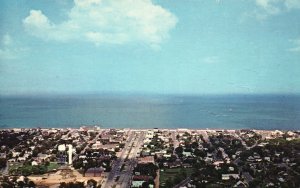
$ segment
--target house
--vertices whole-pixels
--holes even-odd
[[[141,155],[144,156],[149,156],[150,155],[150,151],[147,150],[146,152],[145,150],[141,152]]]
[[[146,135],[146,138],[152,139],[154,136],[154,132],[150,130],[149,129]]]
[[[101,147],[101,143],[95,143],[92,145],[92,149],[100,149]]]
[[[274,187],[275,186],[274,183],[271,182],[267,184],[266,187]]]
[[[254,160],[255,160],[253,156],[249,156],[247,159],[248,162],[254,162]]]
[[[165,150],[159,150],[161,151],[156,151],[155,154],[158,155],[162,155],[167,153],[167,151]]]
[[[270,157],[264,157],[265,162],[266,161],[270,161],[269,162],[271,161]]]
[[[155,163],[154,158],[154,156],[144,156],[146,157],[142,157],[138,158],[138,163],[141,164],[153,163],[154,164]]]
[[[232,187],[243,188],[249,187],[247,183],[240,180]]]
[[[205,157],[204,161],[208,163],[208,162],[212,162],[213,160],[213,158],[209,157]]]
[[[25,153],[23,157],[28,158],[29,158],[29,157],[31,154],[31,152],[27,152],[29,153]]]
[[[0,153],[0,158],[6,158],[6,153]]]
[[[177,161],[173,162],[169,162],[168,164],[169,168],[174,168],[181,167],[181,162],[180,161]]]
[[[192,165],[187,163],[185,163],[181,165],[183,166],[181,167],[186,168],[192,168]]]
[[[25,179],[25,177],[24,176],[20,176],[17,180],[17,182],[22,181],[26,180]]]
[[[20,162],[25,162],[26,161],[26,157],[18,157],[17,161],[18,160]]]
[[[224,161],[216,161],[212,164],[215,166],[219,166],[220,164],[224,164]]]
[[[172,157],[171,156],[171,154],[164,154],[163,157],[168,158]]]
[[[291,131],[288,131],[287,134],[289,136],[295,136],[297,134]]]
[[[101,135],[101,139],[100,137],[101,142],[109,142],[110,138],[110,135],[104,134],[106,135]]]
[[[239,174],[222,174],[222,180],[229,180],[230,178],[231,177],[235,179],[239,179]]]
[[[183,154],[182,152],[183,156],[188,157],[192,156],[192,153],[191,152],[187,152],[183,151]]]
[[[138,188],[142,187],[142,184],[146,181],[134,180],[133,180],[131,184],[131,187],[134,188]]]
[[[81,155],[80,154],[79,159],[85,159],[86,157],[86,155]]]
[[[106,145],[101,145],[101,148],[106,149],[110,151],[115,151],[115,148],[119,148],[119,145],[117,144],[104,144]]]
[[[12,151],[12,157],[18,157],[20,154],[20,152]]]
[[[10,162],[13,163],[11,162],[16,162],[16,159],[14,158],[12,158],[7,161]]]
[[[133,180],[131,184],[131,187],[134,188],[138,188],[142,187],[142,184],[147,181]],[[149,188],[153,188],[154,186],[151,184],[149,184]]]
[[[41,160],[45,160],[50,157],[50,155],[39,153],[37,156],[38,160],[43,161]]]
[[[31,164],[33,166],[37,166],[38,164],[38,162],[36,161],[32,161]]]

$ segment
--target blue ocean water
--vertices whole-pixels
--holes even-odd
[[[78,127],[84,125],[100,125],[106,128],[151,128],[155,127],[162,128],[213,128],[236,129],[248,128],[253,129],[285,129],[300,130],[300,96],[292,95],[237,95],[211,96],[147,95],[78,95],[76,96],[51,96],[9,97],[0,97],[0,128],[27,127]]]

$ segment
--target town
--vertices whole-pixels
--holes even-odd
[[[0,187],[6,188],[13,187],[58,187],[62,188],[73,187],[131,188],[147,187],[154,188],[189,187],[193,188],[202,187],[300,187],[300,131],[239,130],[218,130],[172,129],[103,129],[98,126],[85,126],[77,129],[71,128],[35,128],[25,129],[21,128],[0,130]]]

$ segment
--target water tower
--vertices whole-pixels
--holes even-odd
[[[72,165],[72,158],[73,148],[71,144],[69,144],[68,147],[68,164],[71,165]]]

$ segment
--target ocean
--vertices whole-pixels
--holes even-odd
[[[207,128],[216,129],[278,129],[300,130],[300,96],[296,95],[237,95],[195,96],[173,95],[77,95],[69,96],[66,95],[62,96],[38,96],[14,97],[0,96],[0,128],[12,128],[21,127],[25,128],[40,127],[50,128],[51,127],[79,127],[83,125],[99,125],[104,128],[182,128],[203,129]]]

